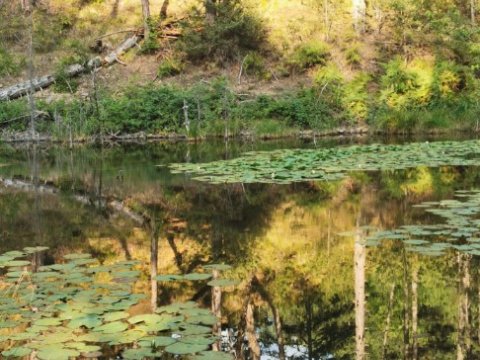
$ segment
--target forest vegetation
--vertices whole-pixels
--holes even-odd
[[[480,111],[480,48],[479,6],[475,0],[263,0],[36,0],[0,1],[0,90],[27,80],[51,73],[54,85],[39,92],[29,90],[25,97],[0,100],[0,126],[3,133],[26,131],[47,132],[58,138],[135,133],[155,134],[176,133],[195,137],[205,135],[233,136],[242,134],[265,135],[281,135],[306,130],[322,131],[339,128],[367,129],[391,132],[414,132],[440,129],[479,130],[478,115]],[[132,35],[139,39],[132,48],[115,56],[108,67],[91,60],[106,57]],[[72,65],[81,65],[81,76],[71,76]]]

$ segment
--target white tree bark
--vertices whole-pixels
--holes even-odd
[[[362,360],[366,359],[365,346],[365,285],[366,277],[365,279],[366,256],[367,252],[363,241],[361,228],[357,228],[355,237],[354,252],[354,275],[355,283],[354,281],[355,295],[355,320],[356,360]]]
[[[352,0],[352,15],[354,27],[355,31],[359,34],[363,33],[365,30],[366,7],[366,1],[364,0]]]

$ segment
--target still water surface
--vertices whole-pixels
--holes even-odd
[[[0,209],[0,253],[29,246],[43,245],[50,248],[42,261],[46,264],[54,263],[65,253],[88,251],[101,261],[137,259],[142,261],[142,278],[135,285],[135,292],[150,294],[151,229],[137,222],[139,214],[161,224],[158,236],[158,274],[190,273],[208,262],[232,264],[229,276],[241,281],[240,285],[222,294],[223,349],[234,351],[233,334],[242,320],[247,322],[245,346],[247,359],[277,359],[283,357],[282,348],[288,359],[352,359],[357,358],[382,359],[480,359],[480,275],[477,256],[462,256],[452,250],[436,258],[408,252],[402,243],[390,242],[371,248],[359,244],[358,239],[369,234],[367,226],[377,229],[392,229],[402,225],[435,223],[438,219],[413,205],[426,201],[454,198],[456,190],[480,189],[480,175],[476,167],[418,168],[400,171],[358,172],[337,183],[315,182],[286,185],[265,184],[207,185],[190,180],[188,176],[170,174],[167,164],[179,162],[203,162],[236,157],[246,151],[345,145],[355,140],[312,142],[302,141],[224,144],[219,142],[133,145],[99,147],[79,147],[72,150],[60,147],[0,147]],[[208,308],[211,301],[210,288],[200,284],[159,283],[157,302],[161,305],[193,299]],[[355,236],[340,235],[355,230]]]

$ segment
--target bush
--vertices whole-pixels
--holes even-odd
[[[259,54],[254,52],[249,52],[245,57],[243,61],[243,69],[245,74],[259,77],[263,77],[266,73],[264,60]]]
[[[307,69],[311,68],[317,65],[325,65],[330,55],[330,51],[329,47],[326,43],[318,41],[313,41],[301,45],[295,50],[289,62],[291,66],[294,70],[303,71]]]
[[[370,108],[369,107],[369,98],[367,90],[367,87],[372,78],[368,74],[364,73],[360,73],[351,81],[345,85],[343,100],[343,103],[348,114],[349,118],[351,122],[359,121],[363,121],[367,119],[369,115]]]
[[[25,60],[23,59],[17,62],[11,54],[9,54],[7,50],[1,47],[0,48],[0,76],[11,76],[18,75],[23,67],[25,66]]]
[[[346,59],[348,64],[353,67],[357,67],[361,64],[362,58],[360,52],[360,48],[358,43],[353,43],[350,47],[346,49],[345,53]]]
[[[236,60],[242,56],[245,52],[258,50],[265,41],[266,33],[262,23],[256,15],[244,6],[240,0],[232,0],[228,1],[218,2],[215,4],[216,16],[213,22],[206,21],[204,14],[196,8],[193,13],[190,22],[185,24],[183,36],[179,44],[180,49],[185,52],[189,60],[196,62],[206,59],[214,59],[219,62]],[[203,28],[203,31],[197,31],[198,28]]]
[[[182,62],[176,59],[172,58],[168,58],[163,60],[162,60],[157,71],[157,75],[159,78],[163,78],[173,76],[180,74],[183,70],[183,66]]]

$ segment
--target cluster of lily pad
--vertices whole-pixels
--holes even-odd
[[[0,346],[2,358],[20,358],[33,354],[41,360],[69,359],[73,357],[92,358],[111,353],[113,346],[121,346],[123,359],[139,359],[159,357],[166,353],[179,355],[190,354],[196,359],[232,359],[228,354],[209,351],[211,344],[218,340],[212,334],[212,326],[218,319],[208,310],[200,308],[196,302],[179,303],[159,308],[156,313],[131,316],[128,311],[145,296],[132,293],[132,284],[137,280],[140,273],[135,267],[139,261],[123,261],[110,265],[101,265],[88,254],[72,254],[64,256],[65,263],[37,267],[27,258],[48,249],[43,247],[30,247],[20,251],[10,251],[0,256],[0,324]],[[209,274],[190,275],[191,280],[211,278]]]
[[[430,256],[440,256],[450,249],[480,257],[480,190],[473,190],[471,191],[456,191],[456,199],[444,200],[436,202],[425,202],[415,206],[438,216],[444,220],[443,223],[420,225],[405,225],[393,230],[377,232],[366,239],[366,246],[377,246],[384,240],[395,240],[403,242],[407,246],[407,250]]]
[[[462,141],[409,143],[404,145],[358,145],[346,147],[311,149],[290,149],[265,152],[249,152],[238,158],[200,164],[184,163],[170,165],[172,173],[187,173],[193,175],[195,180],[216,184],[227,183],[270,183],[285,184],[296,182],[318,180],[329,181],[338,180],[344,178],[348,172],[359,171],[373,171],[410,168],[421,166],[435,167],[442,166],[457,166],[480,165],[480,140]]]

